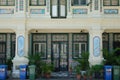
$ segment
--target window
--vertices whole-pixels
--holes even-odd
[[[0,34],[0,64],[4,64],[6,60],[6,34]]]
[[[42,58],[46,58],[46,43],[34,43],[34,53],[40,53],[42,57]]]
[[[15,0],[0,0],[0,6],[14,6],[15,4]]]
[[[76,33],[74,33],[73,36],[73,52],[72,50],[73,54],[73,58],[80,58],[78,57],[82,58],[81,56],[83,53],[83,56],[86,51],[87,53],[88,47],[88,34],[84,33],[83,34],[81,33],[82,34]]]
[[[103,42],[102,40],[103,44],[103,50],[106,49],[104,50],[109,50],[109,34],[108,33],[104,33],[102,34],[102,38]]]
[[[86,43],[74,43],[73,46],[73,57],[76,58],[81,57],[81,54],[85,52],[86,52]]]
[[[30,0],[30,5],[33,6],[45,6],[46,4],[46,0]]]
[[[105,6],[118,6],[119,4],[119,0],[103,0],[104,7]]]
[[[86,0],[72,0],[72,2],[71,2],[73,6],[75,6],[86,5]]]

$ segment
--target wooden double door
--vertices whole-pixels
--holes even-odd
[[[52,62],[54,66],[55,69],[53,70],[58,71],[67,71],[68,69],[68,43],[66,42],[53,42],[52,45]]]

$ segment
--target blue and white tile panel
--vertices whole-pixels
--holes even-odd
[[[118,9],[104,9],[104,14],[118,14]]]
[[[14,14],[14,9],[8,9],[0,8],[0,14]]]
[[[30,9],[30,14],[45,14],[45,9]]]
[[[78,9],[73,9],[73,14],[87,14],[88,12],[88,10],[86,9],[80,9],[76,8]]]

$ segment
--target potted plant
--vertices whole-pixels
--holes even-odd
[[[77,80],[80,80],[81,78],[81,72],[80,65],[77,65],[75,68],[76,76]]]
[[[70,66],[69,69],[69,73],[72,74],[72,66]]]
[[[103,71],[103,65],[94,65],[93,64],[92,69],[94,73],[94,77],[99,79],[100,78],[102,77]]]
[[[103,49],[103,53],[104,61],[103,61],[105,65],[112,65],[110,66],[114,65],[119,64],[118,62],[119,62],[118,58],[119,60],[119,55],[116,54],[116,52],[120,50],[120,48],[118,48],[114,49],[114,50],[109,52],[107,49]]]
[[[85,71],[89,69],[89,63],[88,59],[89,57],[89,53],[88,52],[84,52],[80,55],[82,56],[74,60],[77,61],[81,69],[82,75],[85,73],[87,72]]]
[[[91,67],[87,72],[89,80],[92,80],[93,78],[93,71]]]
[[[50,63],[44,62],[42,65],[42,72],[44,75],[44,77],[49,78],[51,77],[51,73],[53,70],[53,65]]]
[[[87,80],[87,73],[84,73],[83,76],[83,80]]]
[[[36,53],[32,54],[29,54],[26,58],[30,59],[29,60],[29,65],[33,65],[38,67],[35,68],[35,73],[36,77],[39,77],[41,73],[42,69],[41,68],[43,61],[41,59],[41,53]]]
[[[6,63],[7,67],[8,72],[7,70],[7,75],[9,78],[12,72],[12,68],[13,64],[12,62],[12,58],[8,58],[10,59],[7,59]]]

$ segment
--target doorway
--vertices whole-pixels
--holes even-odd
[[[52,62],[54,66],[55,72],[62,71],[67,71],[68,69],[68,52],[67,48],[68,50],[68,46],[67,42],[55,42],[53,43],[52,44]]]
[[[66,6],[67,0],[51,0],[51,17],[54,18],[66,18],[66,10],[67,12],[66,8],[67,10]]]

